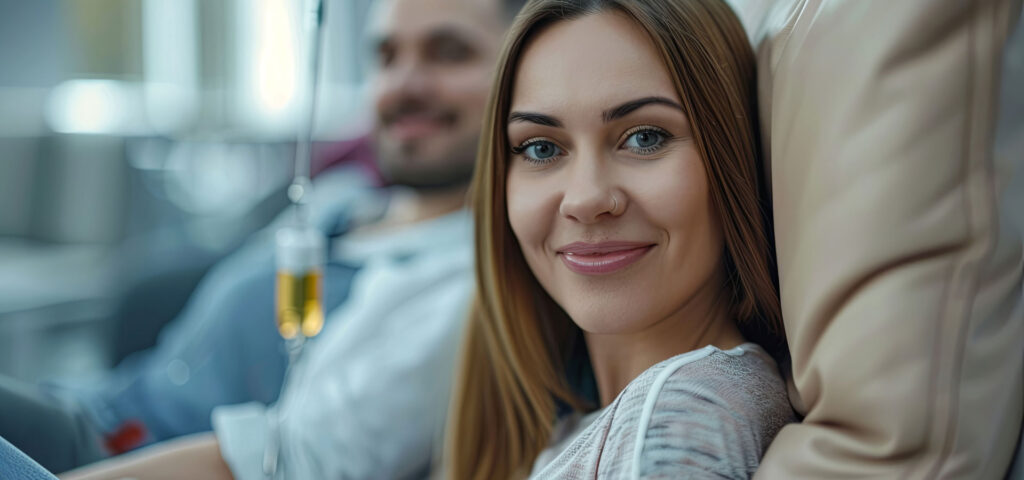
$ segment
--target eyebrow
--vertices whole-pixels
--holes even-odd
[[[465,30],[456,25],[441,25],[428,32],[424,37],[424,43],[436,42],[442,40],[454,40],[465,44],[469,47],[475,47],[475,43],[470,36]],[[385,46],[396,44],[396,35],[392,32],[378,32],[370,36],[371,44],[378,51]]]
[[[676,109],[680,111],[685,111],[681,105],[674,101],[665,97],[657,96],[650,96],[629,101],[606,111],[602,112],[602,118],[605,123],[624,117],[632,112],[648,105],[665,105]]]
[[[508,123],[519,122],[523,122],[534,123],[540,125],[561,128],[563,127],[562,123],[554,117],[547,115],[537,113],[523,112],[512,112],[508,118]]]
[[[678,103],[668,98],[659,96],[649,96],[626,102],[613,108],[606,110],[602,113],[602,120],[606,123],[623,117],[636,110],[649,105],[663,105],[671,107],[684,112],[684,108]],[[531,112],[517,112],[510,113],[507,123],[520,122],[534,123],[540,125],[561,128],[563,127],[562,123],[556,118],[548,115]]]
[[[427,42],[434,42],[442,40],[454,40],[465,44],[471,47],[475,46],[475,43],[472,38],[472,35],[461,28],[453,25],[444,25],[433,30],[426,35]]]

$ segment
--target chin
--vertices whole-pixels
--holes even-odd
[[[566,310],[573,322],[583,330],[589,333],[603,335],[630,333],[641,328],[644,323],[642,319],[646,317],[646,313],[629,308],[629,302],[603,302],[597,301]]]

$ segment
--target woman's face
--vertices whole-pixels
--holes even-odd
[[[668,319],[685,317],[709,306],[721,287],[722,234],[710,198],[705,169],[692,135],[691,121],[684,113],[679,96],[653,42],[629,17],[608,11],[554,24],[541,32],[524,49],[515,81],[506,131],[512,148],[507,175],[507,206],[510,225],[537,280],[583,330],[599,334],[635,334]]]

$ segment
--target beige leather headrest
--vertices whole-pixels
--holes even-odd
[[[1024,398],[1024,298],[1021,235],[1009,222],[1000,222],[999,190],[1014,159],[993,162],[993,141],[1003,44],[1020,11],[1020,1],[982,0],[972,2],[867,0],[774,2],[734,0],[733,4],[751,33],[759,61],[759,89],[766,148],[770,154],[783,313],[792,355],[792,401],[806,420],[784,428],[767,451],[758,478],[1000,478],[1005,474],[1020,431]]]

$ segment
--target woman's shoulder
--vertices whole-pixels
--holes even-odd
[[[630,478],[689,478],[703,474],[713,474],[721,478],[747,478],[752,475],[769,443],[781,427],[794,420],[784,382],[773,359],[759,346],[747,343],[727,351],[710,346],[666,360],[648,369],[623,392],[623,404],[618,406],[617,422],[613,422],[608,440],[628,448],[616,448],[622,462],[611,462],[630,465]]]
[[[556,448],[555,459],[537,462],[534,478],[749,478],[756,468],[768,444],[782,426],[794,420],[784,384],[773,359],[755,344],[745,344],[733,349],[723,350],[710,346],[674,357],[652,366],[631,382],[620,395],[566,446]]]
[[[637,386],[644,389],[646,410],[673,409],[679,401],[691,406],[694,401],[727,408],[735,413],[753,413],[758,417],[779,407],[789,416],[792,412],[786,391],[786,386],[775,361],[762,347],[752,343],[746,343],[728,350],[723,350],[710,346],[665,360],[644,372],[645,379]]]

